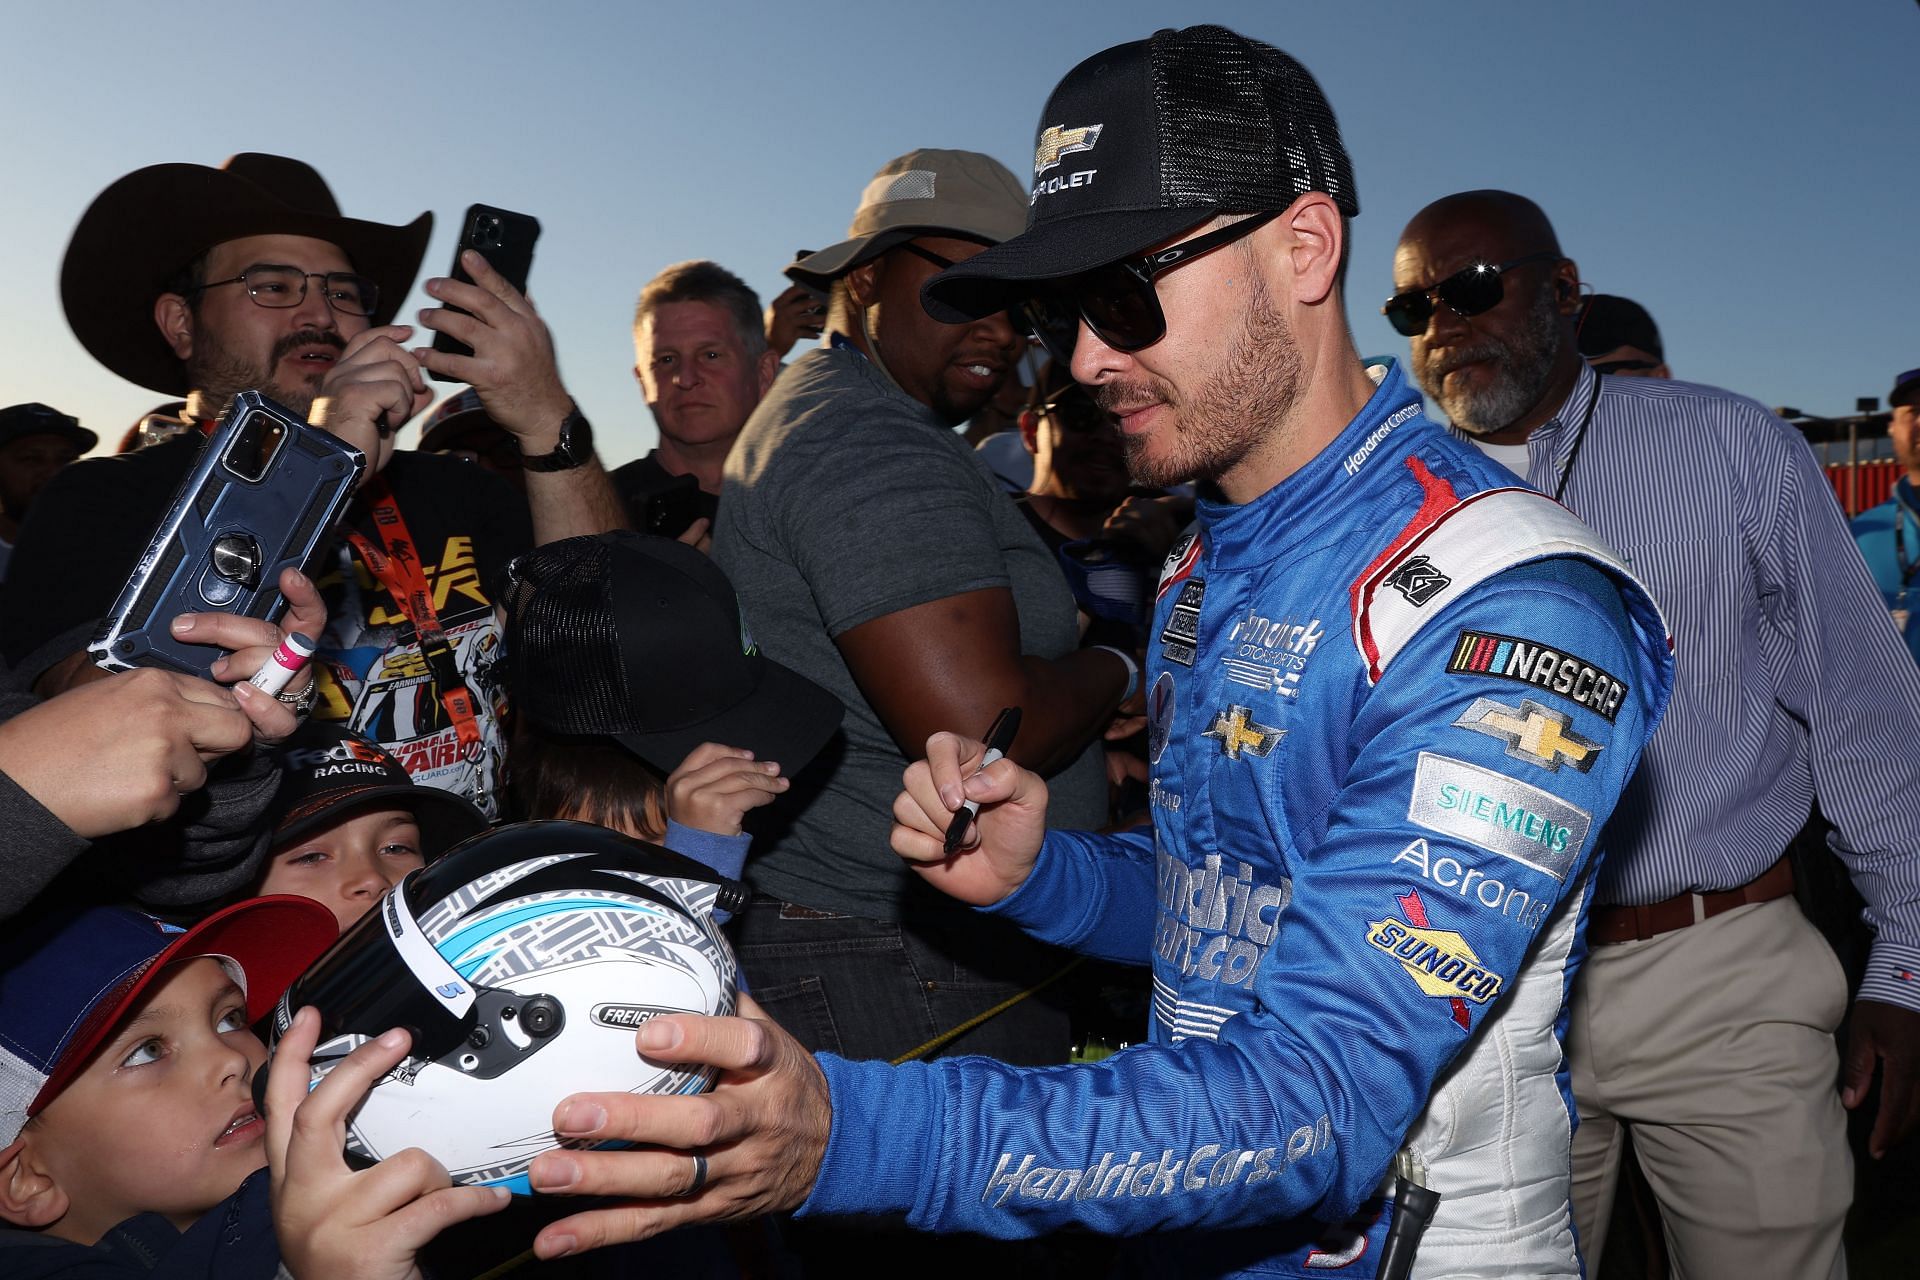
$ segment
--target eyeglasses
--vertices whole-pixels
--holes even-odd
[[[322,295],[334,312],[369,317],[378,305],[378,287],[372,280],[348,272],[308,273],[291,266],[269,265],[255,267],[235,277],[194,286],[189,293],[232,284],[242,284],[256,305],[277,309],[294,308],[306,299],[309,278],[323,281]]]
[[[893,247],[905,250],[931,263],[941,270],[946,270],[956,265],[955,261],[947,258],[931,250],[910,241],[905,241]]]
[[[1058,422],[1063,432],[1070,434],[1115,435],[1115,425],[1113,417],[1097,405],[1082,388],[1071,388],[1050,400],[1043,401],[1034,406],[1035,413]]]
[[[1405,336],[1417,336],[1424,332],[1439,303],[1443,303],[1457,315],[1464,318],[1479,315],[1500,304],[1504,297],[1503,273],[1536,262],[1559,259],[1557,252],[1541,251],[1499,264],[1476,263],[1427,288],[1410,290],[1394,295],[1380,309],[1396,331]]]
[[[1619,374],[1625,372],[1635,372],[1650,371],[1659,367],[1658,362],[1641,359],[1624,359],[1591,364],[1595,372],[1603,374]]]
[[[1071,361],[1080,321],[1084,320],[1095,336],[1112,349],[1129,353],[1149,347],[1166,335],[1166,320],[1155,290],[1155,279],[1212,251],[1246,237],[1285,211],[1267,211],[1160,250],[1107,264],[1068,279],[1018,306],[1016,315],[1057,361]]]

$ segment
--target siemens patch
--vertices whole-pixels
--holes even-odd
[[[1613,722],[1630,688],[1625,682],[1579,656],[1530,640],[1501,634],[1462,630],[1446,668],[1449,673],[1486,675],[1508,679],[1559,694]]]
[[[1592,815],[1551,793],[1489,769],[1433,753],[1420,752],[1407,818],[1432,830],[1457,837],[1564,882],[1586,844]]]

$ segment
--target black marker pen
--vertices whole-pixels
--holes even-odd
[[[1021,718],[1020,707],[1008,707],[1000,712],[987,733],[986,750],[977,772],[982,771],[1004,757],[1017,734]],[[979,806],[977,801],[967,798],[953,816],[944,838],[943,849],[946,856],[952,856],[961,846],[970,823],[977,814]]]

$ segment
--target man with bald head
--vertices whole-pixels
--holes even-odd
[[[1567,1045],[1581,1124],[1574,1140],[1574,1202],[1590,1275],[1597,1271],[1625,1127],[1660,1202],[1677,1274],[1688,1276],[1844,1276],[1840,1233],[1852,1190],[1843,1108],[1860,1105],[1879,1066],[1883,1093],[1869,1149],[1877,1157],[1909,1132],[1916,1116],[1914,1057],[1920,1031],[1920,814],[1885,799],[1920,792],[1920,759],[1875,745],[1920,740],[1920,687],[1812,454],[1792,428],[1748,399],[1707,387],[1601,374],[1584,363],[1574,341],[1580,278],[1539,207],[1512,193],[1478,190],[1441,199],[1414,216],[1399,240],[1387,317],[1410,341],[1414,373],[1463,435],[1591,524],[1653,589],[1676,638],[1673,700],[1614,816],[1589,926],[1590,954],[1572,1006]],[[1878,936],[1854,1007],[1842,1090],[1832,1034],[1846,1007],[1845,981],[1826,943],[1798,911],[1785,850],[1817,798]]]

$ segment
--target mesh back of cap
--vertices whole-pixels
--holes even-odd
[[[519,557],[511,567],[504,602],[509,617],[508,654],[515,705],[539,727],[549,732],[574,735],[619,733],[628,730],[629,692],[617,628],[607,596],[611,555],[605,544],[593,538],[576,538],[551,544]]]
[[[1305,191],[1325,192],[1348,217],[1359,212],[1352,171],[1333,111],[1309,71],[1287,54],[1219,26],[1159,31],[1152,39],[1152,68],[1161,139],[1163,201],[1166,207],[1192,206],[1244,211],[1284,208]]]

